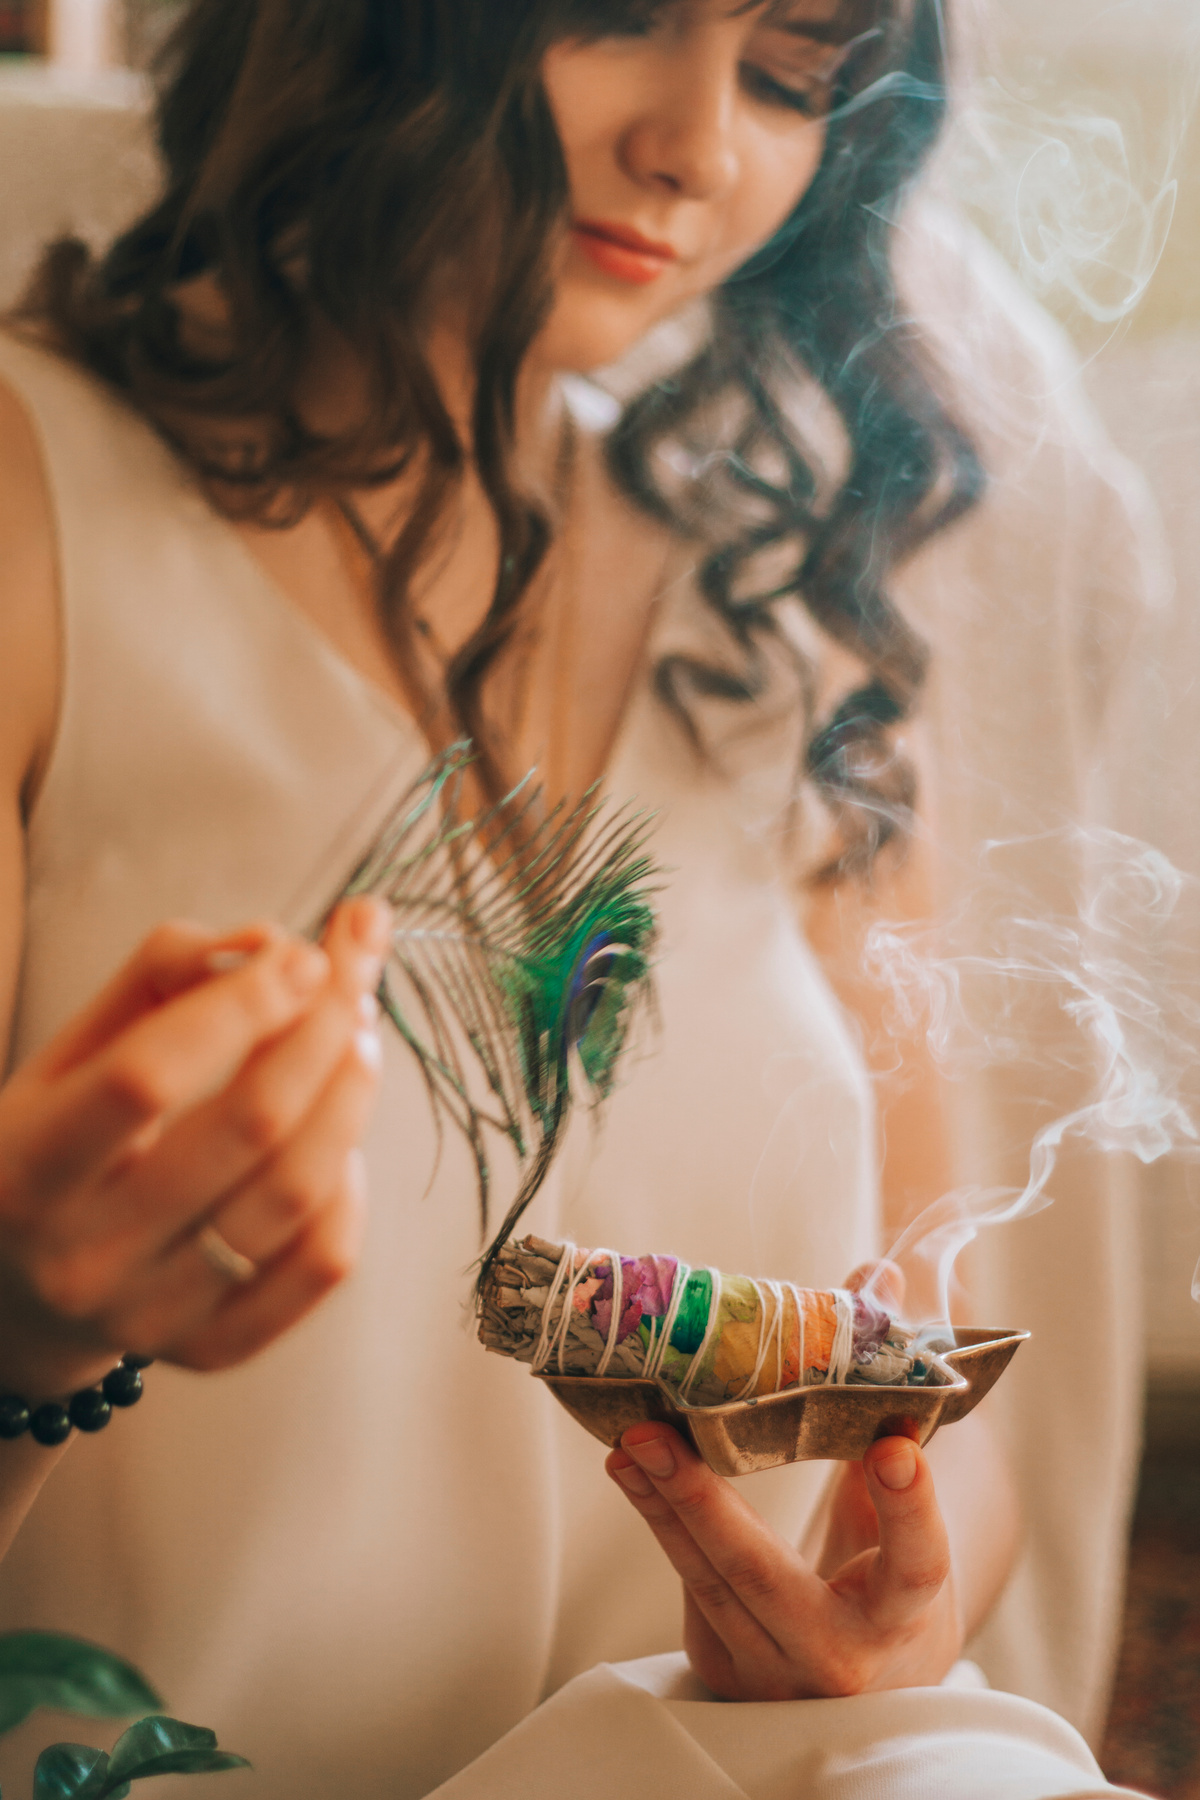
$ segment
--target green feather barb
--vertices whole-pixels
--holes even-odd
[[[650,886],[657,872],[645,848],[650,822],[646,815],[610,807],[594,789],[574,808],[559,807],[540,819],[541,795],[530,778],[476,819],[462,816],[463,776],[472,759],[469,744],[456,744],[430,764],[397,805],[343,892],[346,898],[370,892],[386,900],[395,912],[392,949],[379,990],[383,1009],[418,1061],[439,1122],[449,1117],[471,1145],[478,1178],[482,1226],[486,1232],[491,1182],[486,1133],[496,1130],[509,1140],[522,1166],[518,1193],[482,1265],[483,1274],[544,1180],[573,1103],[596,1104],[610,1094],[635,1008],[647,993],[657,931]]]

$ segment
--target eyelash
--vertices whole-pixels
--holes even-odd
[[[744,64],[741,78],[750,91],[766,103],[783,107],[809,119],[827,116],[833,84],[815,80],[808,89],[794,89],[778,81],[752,64]],[[611,23],[604,32],[605,37],[632,39],[650,37],[658,27],[659,19],[653,17],[639,20],[631,19],[619,25]]]
[[[752,93],[770,104],[780,105],[810,119],[824,116],[828,109],[829,89],[824,83],[814,82],[809,89],[795,89],[775,80],[764,71],[751,65],[743,65],[742,79]]]

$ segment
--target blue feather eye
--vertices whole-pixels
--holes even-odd
[[[617,1055],[623,1038],[632,980],[640,962],[631,946],[614,939],[610,932],[601,930],[590,936],[576,962],[569,984],[564,1023],[566,1052],[577,1051],[585,1073],[593,1087],[604,1089],[610,1084]]]
[[[586,944],[577,962],[569,983],[567,1011],[567,1039],[569,1045],[576,1045],[582,1040],[603,997],[604,991],[612,975],[614,963],[625,947],[614,944],[609,933],[601,931],[595,934]]]

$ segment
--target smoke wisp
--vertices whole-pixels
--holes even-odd
[[[1200,979],[1189,971],[1200,884],[1178,871],[1161,852],[1113,830],[1067,828],[1070,858],[1081,873],[1082,890],[1072,911],[1051,917],[1003,867],[1005,852],[1051,850],[1053,837],[990,844],[982,854],[978,886],[953,919],[933,926],[879,923],[870,930],[865,953],[870,976],[885,993],[885,1029],[898,1041],[922,1037],[938,1070],[951,1082],[1000,1065],[1017,1074],[1031,1093],[1061,1086],[1064,1073],[1083,1098],[1039,1129],[1031,1144],[1027,1180],[1022,1188],[961,1188],[940,1198],[909,1227],[890,1254],[917,1255],[936,1266],[942,1321],[948,1320],[950,1284],[956,1259],[982,1228],[1011,1223],[1052,1203],[1054,1173],[1064,1144],[1077,1139],[1106,1155],[1129,1155],[1148,1165],[1166,1156],[1200,1157]],[[1028,1032],[1031,1013],[1040,1021],[1035,1039]],[[1200,1265],[1191,1292],[1200,1301]]]

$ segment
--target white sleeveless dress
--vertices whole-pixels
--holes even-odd
[[[247,1367],[213,1378],[155,1367],[141,1408],[66,1456],[0,1571],[0,1626],[72,1630],[128,1655],[149,1673],[178,1715],[211,1725],[257,1769],[224,1785],[266,1800],[417,1800],[486,1753],[552,1690],[593,1664],[672,1650],[679,1640],[677,1583],[647,1533],[601,1472],[602,1453],[519,1367],[483,1354],[469,1330],[467,1270],[479,1247],[474,1181],[465,1148],[448,1138],[434,1180],[435,1140],[423,1089],[400,1042],[387,1042],[382,1098],[367,1143],[373,1213],[361,1269],[315,1316]],[[57,520],[64,629],[63,702],[53,757],[29,829],[28,919],[12,1053],[17,1062],[53,1033],[161,917],[185,915],[219,926],[266,914],[302,927],[339,886],[385,802],[421,769],[428,752],[413,724],[352,669],[270,583],[149,428],[88,378],[37,351],[0,337],[0,373],[23,398],[40,437]],[[873,1119],[866,1073],[773,869],[769,826],[785,769],[753,762],[741,778],[706,776],[642,678],[607,776],[612,794],[658,809],[657,855],[671,873],[662,899],[661,1027],[595,1131],[579,1130],[529,1220],[541,1232],[832,1285],[876,1245]],[[822,1472],[811,1465],[756,1478],[750,1497],[793,1538],[814,1506]],[[581,1792],[568,1771],[517,1744],[517,1776],[458,1774],[454,1794]],[[696,628],[686,593],[666,603],[647,663]],[[1102,1785],[1081,1741],[1072,1786],[1006,1786],[1005,1794],[1068,1793]],[[682,1728],[638,1683],[616,1686],[667,1722],[666,1757]],[[767,1710],[790,1745],[809,1714],[803,1706]],[[859,1732],[877,1733],[866,1701],[838,1703]],[[706,1794],[694,1757],[679,1762],[681,1793]],[[745,1792],[707,1748],[717,1795]]]

